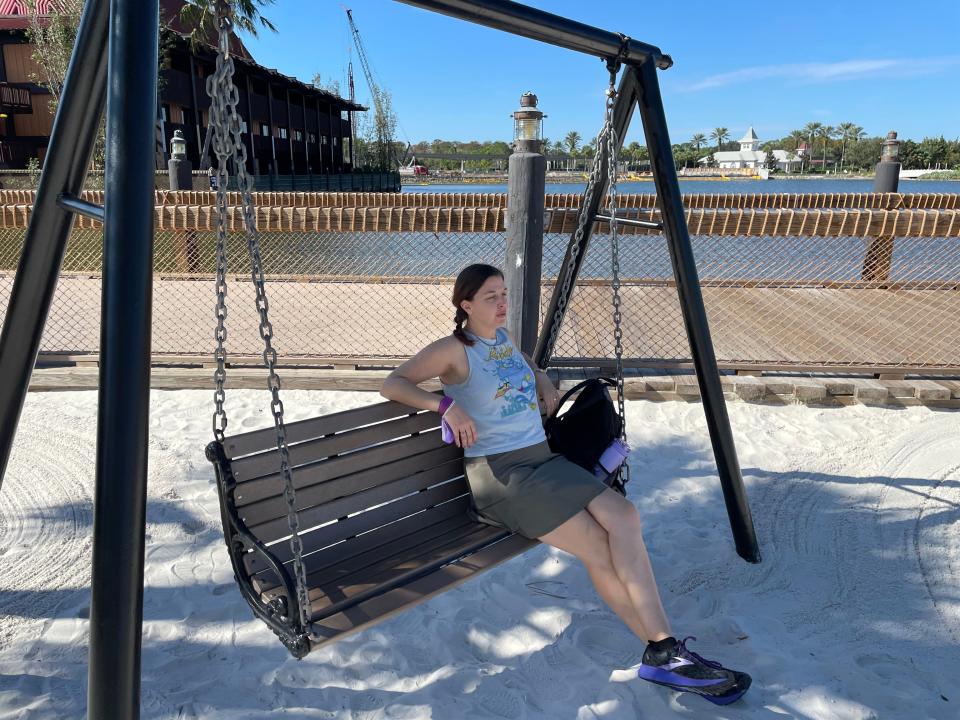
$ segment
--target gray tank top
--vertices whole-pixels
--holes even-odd
[[[477,431],[477,442],[463,453],[468,457],[479,457],[528,447],[545,441],[538,403],[534,373],[522,355],[510,341],[504,329],[498,327],[495,341],[468,334],[476,343],[472,346],[464,345],[469,367],[468,377],[462,384],[442,385],[444,393],[460,405],[473,420]]]

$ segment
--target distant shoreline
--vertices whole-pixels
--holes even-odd
[[[410,187],[438,185],[476,185],[505,184],[508,180],[507,173],[497,174],[471,175],[462,177],[458,176],[430,176],[413,179],[401,178],[401,186]],[[776,174],[770,177],[769,181],[847,181],[860,181],[873,180],[873,175]],[[681,181],[695,181],[699,182],[752,181],[762,183],[767,181],[750,176],[681,176],[677,177]],[[548,173],[545,181],[547,185],[560,184],[582,183],[587,181],[589,176],[585,173],[568,173],[561,176]],[[908,178],[912,182],[960,182],[960,178],[928,177]],[[617,182],[653,182],[653,177],[649,175],[622,177]]]

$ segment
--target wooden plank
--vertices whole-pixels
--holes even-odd
[[[314,463],[332,456],[341,455],[435,429],[440,426],[440,416],[436,413],[421,412],[415,415],[407,415],[400,418],[355,429],[338,429],[336,433],[323,438],[310,440],[288,446],[291,467]],[[279,472],[281,454],[275,447],[267,451],[233,460],[231,465],[235,480],[240,483]]]
[[[765,376],[763,380],[765,387],[767,396],[773,395],[784,396],[795,396],[796,390],[796,383],[793,377],[789,377]]]
[[[944,379],[938,379],[934,381],[943,387],[947,388],[951,393],[950,397],[960,399],[960,380]]]
[[[349,475],[326,480],[310,486],[303,486],[296,490],[296,505],[300,512],[367,489],[385,485],[409,476],[429,470],[438,466],[453,463],[458,464],[459,468],[451,468],[451,478],[463,473],[462,463],[463,457],[462,450],[454,445],[444,444],[438,448],[393,462],[371,468]],[[238,507],[241,518],[248,526],[262,523],[272,518],[286,516],[286,501],[282,495],[282,483],[278,488],[278,494],[266,500]]]
[[[889,396],[889,391],[883,384],[878,381],[872,379],[856,378],[852,378],[847,381],[853,385],[853,394],[856,399],[862,402],[884,402],[888,400]]]
[[[349,536],[344,540],[330,544],[322,533],[306,532],[303,537],[303,551],[311,560],[311,567],[318,569],[337,564],[340,560],[390,543],[397,538],[434,528],[439,534],[445,527],[455,527],[474,522],[467,514],[470,498],[467,494],[451,501],[419,511],[395,521],[366,532]],[[289,564],[292,558],[288,539],[273,543],[268,549],[285,564]],[[251,564],[251,568],[261,569],[262,562]],[[348,523],[349,519],[338,522]]]
[[[308,556],[311,569],[320,569],[337,563],[342,560],[390,543],[413,532],[441,532],[472,521],[465,512],[425,525],[420,513],[402,519],[369,533],[365,533],[338,544],[311,552]],[[248,553],[244,558],[244,567],[250,577],[270,568],[260,553]],[[286,564],[292,561],[292,551],[288,541],[278,541],[269,546],[270,552],[278,562]]]
[[[312,623],[313,634],[318,638],[310,643],[314,649],[334,640],[341,638],[377,623],[459,585],[467,580],[508,560],[538,544],[536,540],[531,540],[519,535],[512,535],[475,553],[447,565],[416,580],[372,598],[365,600],[334,614]]]
[[[644,381],[648,390],[659,392],[668,392],[672,393],[676,392],[677,382],[677,376],[649,376],[644,378]]]
[[[792,379],[794,386],[794,392],[797,400],[804,403],[816,404],[821,403],[826,401],[828,394],[826,386],[822,381],[810,378],[797,377]]]
[[[345,539],[359,533],[371,530],[385,524],[436,505],[470,494],[465,480],[461,479],[443,484],[394,501],[374,509],[370,509],[348,518],[339,520],[314,530],[303,527],[304,543],[308,539],[315,550]],[[289,529],[279,523],[272,523],[273,532],[263,532],[256,528],[251,528],[256,537],[265,543],[271,543],[290,534]]]
[[[882,375],[878,380],[887,388],[891,399],[914,398],[917,396],[917,390],[913,381],[907,381],[900,379],[884,379]]]
[[[740,399],[750,402],[759,402],[764,398],[766,390],[766,385],[760,377],[736,375],[738,376],[721,376],[721,384],[731,386],[734,392]]]
[[[853,396],[855,391],[854,383],[848,378],[823,377],[822,380],[826,388],[829,395],[834,396]]]
[[[320,617],[331,614],[393,588],[407,583],[426,571],[436,569],[474,552],[495,541],[501,539],[510,532],[482,524],[471,535],[437,547],[431,547],[426,555],[413,559],[400,557],[394,564],[378,569],[371,576],[361,572],[351,578],[329,584],[323,588],[311,588],[310,595],[313,617]]]
[[[696,375],[678,375],[674,377],[676,382],[675,391],[677,395],[685,399],[699,399],[701,395],[697,377]]]
[[[350,494],[335,500],[299,511],[298,516],[302,528],[314,527],[397,499],[440,483],[463,477],[463,463],[459,459],[440,466],[417,472],[393,481]],[[244,523],[260,538],[284,536],[289,533],[285,507],[272,505],[268,512],[256,514],[252,520],[246,520],[248,507],[243,509]]]
[[[922,401],[927,401],[948,400],[951,396],[951,390],[934,381],[918,379],[908,381],[914,385],[916,392],[916,397]]]
[[[487,525],[467,522],[442,532],[424,533],[416,532],[400,538],[390,545],[377,548],[319,569],[308,568],[307,577],[311,601],[327,598],[330,604],[346,600],[360,592],[375,590],[384,584],[396,585],[421,570],[424,566],[441,559],[452,560],[463,555],[463,547],[472,547],[481,536],[502,535],[507,531]],[[266,599],[282,593],[281,587],[259,589],[260,576],[256,586]]]
[[[413,436],[309,465],[299,467],[293,474],[294,489],[309,486],[343,476],[348,476],[364,470],[423,453],[443,446],[439,430]],[[281,494],[283,490],[281,474],[275,473],[237,486],[235,490],[235,505],[240,507]]]
[[[952,399],[938,400],[927,400],[921,401],[924,406],[939,409],[960,409],[960,399],[950,398]]]
[[[326,436],[330,434],[402,417],[424,411],[391,400],[362,407],[290,423],[285,426],[288,443],[292,444]],[[231,459],[276,448],[277,441],[275,428],[271,427],[226,437],[224,444],[225,455]]]

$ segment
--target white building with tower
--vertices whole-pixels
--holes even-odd
[[[740,140],[740,151],[723,151],[712,153],[713,161],[716,166],[722,169],[742,169],[747,168],[760,169],[766,167],[768,153],[759,149],[760,140],[751,126]],[[801,158],[784,150],[774,150],[773,153],[778,169],[785,172],[792,172],[800,168]],[[703,158],[700,162],[705,163],[709,158]]]

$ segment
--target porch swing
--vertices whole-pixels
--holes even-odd
[[[228,42],[232,23],[228,12],[220,5],[216,72],[208,80],[213,147],[218,159],[217,308],[214,437],[205,454],[214,465],[225,539],[239,589],[257,617],[263,620],[297,659],[325,643],[369,626],[440,593],[531,548],[538,542],[470,518],[462,449],[442,442],[439,415],[392,401],[285,424],[261,259],[254,221],[255,214],[236,104],[238,100]],[[226,375],[226,187],[231,163],[243,201],[244,224],[264,348],[274,427],[228,436],[224,386]],[[620,59],[611,57],[604,126],[599,134],[596,160],[584,194],[583,208],[591,207],[593,197],[606,193],[612,257],[616,370],[615,379],[621,419],[624,411],[615,170],[619,139],[612,123]],[[582,212],[572,242],[583,243],[591,217]],[[552,348],[563,312],[561,305],[548,337]],[[607,480],[624,493],[626,468],[623,473]]]

